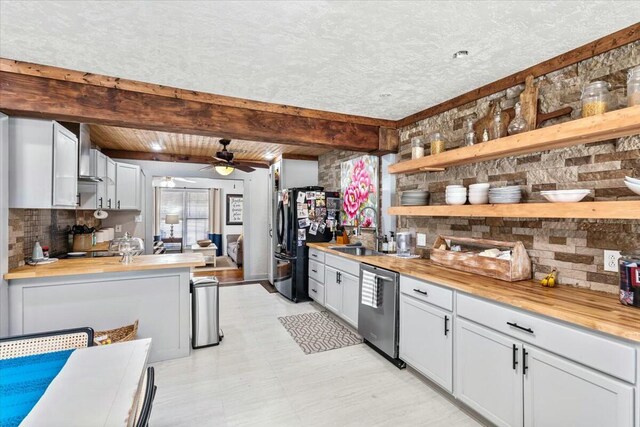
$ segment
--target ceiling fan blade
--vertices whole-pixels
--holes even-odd
[[[178,177],[174,177],[173,180],[183,182],[191,183],[195,183],[196,181],[191,180],[183,178]]]
[[[234,164],[233,167],[241,171],[246,172],[253,172],[255,169],[253,167],[245,165],[246,164]]]
[[[214,168],[215,165],[214,164],[210,164],[198,170],[201,171],[202,171]]]
[[[256,161],[244,160],[238,160],[234,161],[234,164],[245,165],[254,168],[269,168],[269,165],[266,163]]]
[[[225,162],[226,164],[227,160],[225,159],[220,157],[214,156],[212,156],[213,158],[214,159],[221,162]]]

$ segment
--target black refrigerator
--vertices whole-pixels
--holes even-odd
[[[276,191],[274,195],[275,219],[275,245],[273,257],[274,267],[274,285],[280,294],[295,302],[308,301],[308,251],[307,242],[330,242],[333,237],[333,231],[338,225],[341,204],[339,192],[325,192],[322,187],[304,187]]]

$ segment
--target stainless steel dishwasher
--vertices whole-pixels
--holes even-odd
[[[399,368],[403,368],[407,365],[398,358],[399,340],[399,273],[364,264],[361,264],[360,272],[358,331],[367,344],[394,364]]]

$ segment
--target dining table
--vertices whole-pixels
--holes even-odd
[[[78,349],[73,351],[60,371],[51,382],[42,396],[23,420],[20,426],[82,427],[103,426],[134,426],[138,410],[151,343],[151,338],[131,341]]]

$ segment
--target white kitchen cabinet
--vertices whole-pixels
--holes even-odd
[[[633,387],[575,363],[533,347],[524,345],[526,373],[524,377],[524,423],[525,427],[566,426],[596,427],[600,426],[619,427],[633,426],[634,394]]]
[[[359,300],[359,277],[346,273],[340,272],[339,276],[340,284],[342,291],[342,310],[340,314],[343,319],[345,320],[355,328],[359,327],[358,326]]]
[[[449,312],[401,293],[400,300],[400,331],[399,354],[400,358],[409,365],[451,393],[453,389],[453,345],[452,314]]]
[[[498,426],[523,426],[523,381],[521,357],[521,345],[513,339],[462,319],[456,318],[456,370],[455,374],[456,380],[455,394],[457,398]]]
[[[96,183],[96,208],[102,209],[106,208],[107,196],[107,185],[108,181],[107,176],[107,157],[101,152],[97,150],[92,150],[92,154],[94,157],[95,165],[96,165],[95,169],[97,177],[101,178],[103,181]]]
[[[309,282],[308,286],[309,292],[309,297],[319,304],[323,306],[325,305],[325,290],[325,285],[311,278],[309,278]]]
[[[339,282],[339,271],[334,268],[325,265],[325,307],[339,316],[342,311],[342,287]]]
[[[75,208],[77,204],[77,177],[78,143],[77,137],[70,131],[55,121],[24,118],[9,118],[9,160],[10,164],[9,173],[10,190],[9,197],[9,208],[38,208],[42,209]]]
[[[140,201],[139,196],[140,187],[139,183],[140,175],[140,168],[139,166],[126,163],[116,162],[116,201],[115,209],[122,210],[139,210]]]
[[[106,178],[105,182],[106,192],[106,196],[105,209],[116,209],[117,205],[116,194],[116,163],[110,158],[106,156]]]

